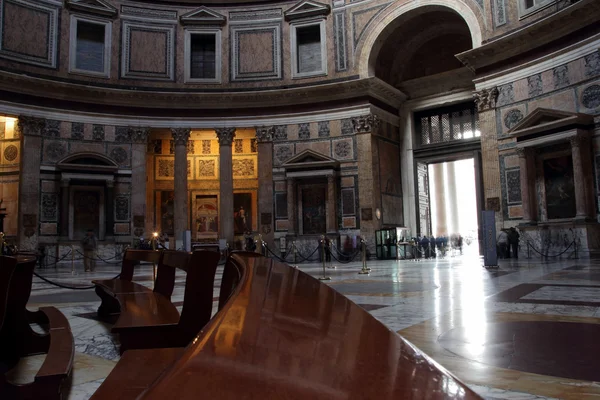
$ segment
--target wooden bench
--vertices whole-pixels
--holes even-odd
[[[180,358],[184,351],[184,347],[171,347],[169,348],[157,348],[125,351],[116,366],[91,398],[91,400],[105,399],[116,400],[126,400],[135,398],[154,383],[164,371],[168,369],[176,360]],[[225,265],[219,299],[219,311],[223,308],[226,303],[234,294],[245,274],[245,265],[239,255],[229,258]],[[208,329],[210,322],[194,333],[194,337],[201,335],[203,330]],[[186,297],[184,301],[184,310],[188,300],[187,295],[187,280],[186,283]],[[188,270],[192,270],[195,261],[192,259]],[[209,291],[212,305],[212,285]],[[247,257],[256,257],[251,255]],[[182,311],[182,319],[184,314]]]
[[[61,391],[63,384],[70,376],[73,367],[74,343],[68,320],[56,307],[43,307],[34,313],[25,309],[30,295],[36,258],[26,258],[0,257],[0,312],[0,399],[62,399]],[[33,382],[25,384],[15,384],[7,375],[17,364],[22,357],[46,353],[46,357]],[[45,328],[46,333],[38,334],[32,330],[30,323],[36,323]]]
[[[190,253],[166,250],[162,252],[159,262],[156,284],[154,290],[141,290],[134,292],[122,292],[114,294],[114,298],[119,304],[120,314],[111,331],[119,335],[121,353],[131,349],[174,347],[186,347],[210,319],[212,310],[214,277],[220,256],[217,252],[201,251]],[[175,275],[177,268],[186,272],[186,278],[183,306],[181,316],[170,300],[174,285]],[[102,290],[106,293],[107,289],[104,285]]]

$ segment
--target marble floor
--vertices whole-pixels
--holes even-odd
[[[369,312],[380,321],[413,343],[487,399],[588,399],[600,397],[600,266],[600,260],[568,260],[543,262],[538,259],[500,260],[500,269],[486,270],[477,256],[464,255],[429,261],[369,261],[370,275],[358,275],[361,263],[333,264],[324,272],[332,278],[327,283]],[[74,335],[76,348],[75,365],[68,400],[88,399],[119,360],[116,338],[110,334],[110,326],[97,320],[96,311],[99,301],[92,289],[80,290],[61,289],[35,278],[28,308],[33,309],[45,305],[57,306],[68,318]],[[114,277],[120,269],[113,265],[98,265],[96,272],[84,273],[82,265],[77,265],[73,274],[69,264],[63,267],[38,270],[44,277],[63,284],[86,287],[92,279]],[[14,375],[25,381],[32,378],[43,357],[37,356],[24,361]],[[136,273],[136,280],[150,287],[152,280],[151,267],[141,267]],[[178,307],[182,305],[184,276],[178,276],[173,301]],[[324,270],[320,264],[300,264],[300,269],[314,276],[321,276]],[[213,292],[218,296],[220,278]]]

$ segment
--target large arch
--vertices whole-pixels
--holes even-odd
[[[467,25],[471,34],[473,48],[479,47],[482,43],[483,37],[482,25],[484,24],[484,17],[480,14],[479,16],[466,4],[460,1],[454,0],[422,0],[417,2],[409,2],[401,5],[389,11],[383,16],[379,17],[377,21],[357,50],[358,55],[357,60],[359,67],[359,74],[361,78],[365,78],[375,76],[374,63],[378,55],[381,46],[386,38],[385,32],[389,32],[396,28],[409,13],[415,15],[435,9],[453,11],[462,17]]]

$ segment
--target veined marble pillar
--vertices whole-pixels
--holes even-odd
[[[174,229],[176,248],[182,247],[184,236],[184,232],[189,229],[188,196],[188,183],[187,179],[188,175],[187,160],[187,145],[191,130],[188,128],[172,128],[171,130],[175,148],[174,177]]]
[[[133,234],[138,237],[146,236],[150,233],[145,231],[146,197],[146,184],[147,180],[146,159],[147,142],[149,134],[149,128],[145,127],[131,127],[130,129],[132,144],[132,158],[131,162],[132,170],[132,182],[131,184],[134,189],[131,194],[131,209],[133,230]],[[113,205],[108,207],[110,210],[114,210],[114,195],[113,197]],[[114,222],[109,229],[114,231]],[[106,221],[114,218],[113,214]]]
[[[69,193],[70,179],[62,179],[60,187],[60,236],[68,239],[69,233],[68,234],[69,225]]]
[[[114,219],[115,213],[114,190],[114,180],[107,180],[106,182],[107,192],[105,204],[106,204],[105,211],[106,209],[106,225],[105,236],[114,236]]]
[[[570,138],[572,156],[573,168],[576,210],[576,219],[585,219],[590,217],[588,210],[589,208],[587,203],[586,188],[586,180],[584,170],[584,161],[582,155],[582,151],[584,151],[584,138],[579,135]]]
[[[336,191],[335,176],[329,174],[327,177],[327,221],[327,225],[326,227],[327,233],[337,233],[337,225],[336,206],[337,200]]]
[[[271,248],[275,248],[274,238],[273,217],[273,147],[272,143],[274,131],[274,127],[263,127],[256,127],[256,133],[258,152],[258,206],[259,230],[263,238]]]
[[[533,182],[532,178],[533,166],[533,157],[531,149],[520,148],[516,150],[519,157],[520,177],[520,185],[523,214],[523,218],[522,223],[532,223],[536,221],[534,204],[532,202],[534,197],[531,190]]]
[[[444,234],[448,234],[448,229],[446,211],[446,200],[444,190],[445,181],[444,178],[444,163],[438,163],[432,166],[433,176],[435,188],[435,193],[433,193],[435,197],[436,211],[436,231],[432,232],[436,237]]]
[[[42,145],[42,139],[41,135],[45,125],[45,119],[22,116],[18,118],[18,124],[19,130],[22,136],[21,157],[21,166],[19,188],[19,208],[18,245],[21,250],[37,250],[39,233],[38,231],[40,207],[40,195],[39,191],[40,179],[40,154],[43,150]]]
[[[220,238],[225,239],[233,247],[234,235],[234,214],[233,191],[232,151],[232,143],[235,136],[236,128],[219,128],[215,129],[219,144],[219,160],[220,182],[219,210],[220,218],[219,224]]]
[[[286,179],[287,183],[287,202],[288,224],[288,235],[293,236],[297,234],[296,225],[297,214],[296,205],[297,204],[296,197],[296,183],[294,178],[288,178]]]

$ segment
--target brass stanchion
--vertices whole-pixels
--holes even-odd
[[[152,245],[153,251],[156,251],[157,249],[157,244],[158,232],[154,232],[153,234],[152,241]],[[153,278],[153,286],[155,285],[156,281],[157,270],[156,269],[156,265],[154,262],[152,266]]]
[[[361,271],[358,272],[358,274],[369,274],[370,270],[371,269],[367,267],[366,256],[366,243],[364,239],[361,239],[362,259],[362,267]]]
[[[74,258],[75,256],[74,245],[71,245],[71,250],[72,258],[71,256],[72,262],[71,270],[73,276],[74,274],[75,276],[75,271]],[[85,264],[85,259],[84,262]],[[85,258],[85,255],[84,256]]]
[[[327,276],[326,275],[326,267],[325,262],[326,264],[325,257],[325,239],[323,235],[322,234],[320,242],[321,244],[322,262],[323,272],[323,276],[318,278],[320,280],[331,280],[331,278]]]
[[[333,261],[333,255],[334,245],[333,241],[328,240],[327,242],[328,246],[329,256],[329,263],[328,268],[331,269],[336,269],[336,265],[332,265]]]

